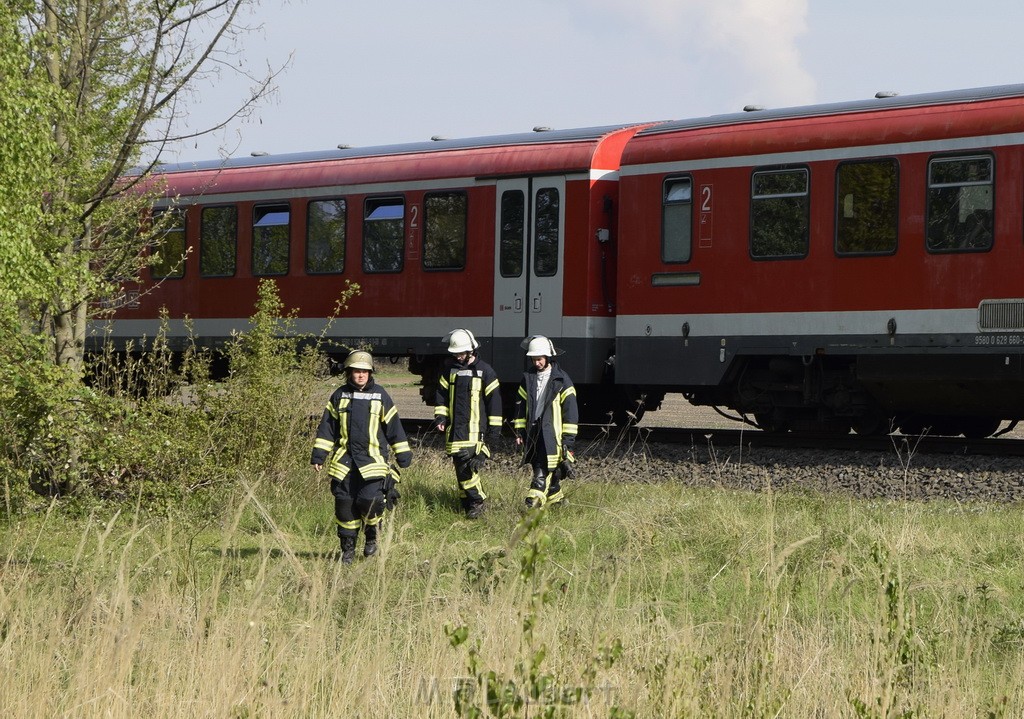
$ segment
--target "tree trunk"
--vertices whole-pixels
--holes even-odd
[[[54,356],[56,364],[66,367],[77,377],[81,378],[84,373],[85,330],[87,319],[86,302],[78,302],[68,309],[55,314],[53,326],[54,340]]]

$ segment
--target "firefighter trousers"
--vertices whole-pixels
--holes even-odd
[[[338,526],[337,535],[342,538],[354,538],[358,535],[360,528],[365,528],[367,536],[374,532],[382,517],[385,507],[384,478],[364,480],[357,470],[353,469],[343,480],[331,479],[331,491],[334,497],[336,522]]]

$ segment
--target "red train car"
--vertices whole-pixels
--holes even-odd
[[[617,383],[640,386],[655,402],[666,391],[681,391],[695,404],[723,406],[754,416],[761,427],[883,431],[895,424],[906,430],[984,436],[1024,414],[1024,85],[1020,85],[780,110],[751,112],[655,125],[637,133],[622,152],[615,362]]]
[[[247,323],[260,277],[272,277],[303,330],[320,332],[346,279],[363,290],[328,334],[338,347],[370,344],[377,354],[406,356],[429,388],[445,350],[440,338],[455,326],[472,329],[503,382],[514,385],[524,364],[518,342],[527,334],[546,333],[567,350],[562,362],[577,382],[587,421],[615,414],[620,422],[657,407],[666,392],[680,392],[697,404],[730,408],[768,429],[904,430],[984,436],[1024,414],[1024,183],[1024,84],[653,123],[164,167],[168,197],[180,197],[180,222],[168,237],[168,255],[192,249],[183,267],[163,262],[139,289],[139,301],[116,314],[108,337],[118,343],[155,333],[160,307],[167,307],[174,337],[184,337],[187,315],[201,341],[215,346]]]
[[[316,334],[324,328],[347,279],[362,289],[327,333],[336,348],[370,345],[378,355],[410,356],[412,368],[431,383],[446,349],[440,338],[455,327],[470,328],[481,341],[483,356],[510,386],[518,381],[525,363],[518,343],[530,333],[548,334],[565,347],[567,368],[582,386],[596,388],[607,380],[607,362],[614,340],[614,227],[620,151],[639,126],[615,126],[292,155],[259,157],[162,167],[159,176],[178,220],[167,236],[162,259],[140,286],[128,289],[134,299],[92,336],[122,345],[156,333],[161,308],[167,308],[172,342],[185,338],[187,317],[199,342],[215,348],[248,324],[261,278],[274,278],[286,308],[297,311],[299,329]],[[605,404],[605,392],[586,393],[588,407]],[[187,250],[185,263],[171,261]]]

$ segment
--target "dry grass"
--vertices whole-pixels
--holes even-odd
[[[1024,709],[1024,626],[1022,546],[1017,508],[853,502],[837,498],[695,490],[670,483],[634,487],[590,481],[571,485],[571,506],[525,522],[519,506],[527,477],[488,476],[493,508],[482,522],[466,523],[458,514],[446,460],[427,452],[404,478],[402,505],[385,527],[381,557],[346,568],[336,563],[328,494],[307,475],[246,484],[217,527],[128,513],[79,521],[53,514],[0,527],[0,668],[0,705],[10,717],[455,717],[457,686],[466,716],[475,706],[486,716],[652,717],[657,716],[1016,716]],[[485,701],[487,689],[502,688],[509,707]]]

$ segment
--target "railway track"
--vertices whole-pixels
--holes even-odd
[[[768,433],[752,429],[641,427],[624,430],[611,426],[582,425],[577,445],[578,479],[567,485],[571,503],[574,487],[593,482],[634,483],[641,492],[644,485],[662,483],[741,491],[797,491],[870,500],[919,501],[941,500],[954,501],[955,511],[973,511],[974,503],[1015,504],[1024,502],[1024,439],[1009,437],[982,440],[942,437],[906,437],[898,434],[876,437]],[[487,470],[504,471],[529,481],[507,428]],[[428,419],[402,419],[416,448],[442,450],[444,441]]]
[[[1024,456],[1024,440],[1011,438],[971,439],[960,437],[887,435],[879,436],[813,434],[793,433],[770,433],[757,430],[728,430],[713,428],[651,428],[646,430],[642,427],[629,430],[640,435],[646,434],[647,441],[670,444],[702,444],[711,443],[718,447],[739,446],[762,448],[782,448],[880,452],[911,451],[917,454],[940,454],[1019,457]]]
[[[725,429],[713,427],[636,427],[625,429],[610,425],[581,425],[579,439],[590,442],[607,440],[632,444],[639,442],[653,444],[700,447],[711,446],[722,449],[731,447],[844,451],[853,452],[899,452],[921,454],[1003,457],[1024,457],[1024,439],[1008,438],[969,439],[963,437],[886,435],[876,436],[799,433],[770,433],[755,429]],[[431,432],[432,421],[425,419],[407,419],[402,422],[410,433],[421,434]]]

